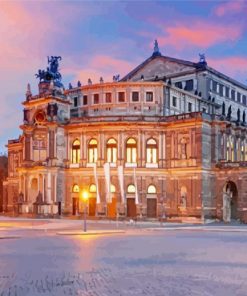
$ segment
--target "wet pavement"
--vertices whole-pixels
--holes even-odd
[[[91,296],[146,295],[161,296],[204,295],[245,296],[247,289],[247,258],[246,253],[247,233],[231,232],[216,232],[204,231],[196,226],[192,229],[181,231],[175,229],[167,231],[165,229],[157,230],[125,223],[117,226],[125,229],[125,233],[107,235],[71,236],[61,236],[56,234],[59,225],[59,229],[79,229],[83,226],[81,221],[65,222],[50,221],[46,222],[38,221],[17,221],[12,225],[11,221],[0,221],[0,237],[16,236],[20,238],[0,239],[0,295],[34,296],[39,295],[84,295]],[[89,222],[89,229],[116,229],[116,223],[101,223]],[[246,226],[229,226],[241,229]],[[217,226],[207,226],[213,228]]]

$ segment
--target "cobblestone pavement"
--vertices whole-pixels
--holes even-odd
[[[246,296],[247,286],[247,258],[246,253],[247,233],[230,233],[194,231],[146,231],[142,229],[132,229],[123,234],[105,236],[73,237],[56,236],[55,232],[42,232],[35,230],[26,230],[6,229],[0,231],[2,235],[15,235],[18,231],[19,239],[0,239],[0,296],[72,295],[99,296],[139,296],[143,295],[162,296],[182,296],[186,295],[211,296]]]

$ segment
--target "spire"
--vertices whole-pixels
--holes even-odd
[[[26,100],[29,101],[31,99],[32,95],[30,84],[29,82],[27,85],[26,98]]]
[[[154,50],[152,56],[161,56],[161,53],[160,53],[157,39],[155,39],[154,44]]]

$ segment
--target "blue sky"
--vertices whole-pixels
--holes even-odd
[[[26,86],[29,81],[34,95],[37,91],[37,81],[34,76],[38,69],[47,67],[47,55],[62,55],[61,71],[66,88],[69,82],[76,83],[79,78],[84,84],[90,76],[94,83],[99,81],[101,75],[105,81],[111,81],[113,75],[118,74],[122,77],[133,68],[149,57],[152,53],[154,39],[158,39],[162,54],[187,60],[198,61],[198,53],[205,53],[209,65],[246,84],[247,80],[247,56],[246,52],[247,44],[247,24],[246,20],[247,6],[246,1],[151,1],[57,1],[47,2],[1,1],[0,6],[0,76],[1,98],[0,151],[6,151],[5,145],[9,139],[18,137],[21,132],[18,128],[22,121],[22,113],[23,107],[21,103],[25,97]]]

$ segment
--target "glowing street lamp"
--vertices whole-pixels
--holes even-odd
[[[82,193],[82,199],[84,203],[84,232],[88,231],[87,230],[87,226],[86,221],[87,223],[86,218],[86,211],[87,207],[86,207],[88,199],[88,193],[89,192],[85,191],[83,192]]]

